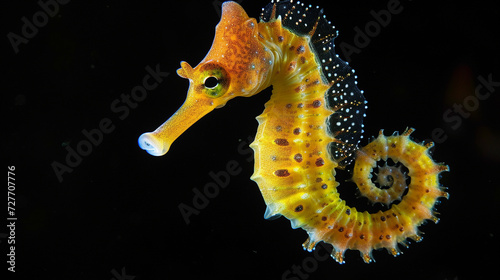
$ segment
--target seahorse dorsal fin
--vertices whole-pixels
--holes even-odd
[[[180,77],[188,79],[191,77],[194,70],[193,69],[187,62],[183,61],[181,61],[181,69],[180,67],[177,71],[177,73]]]

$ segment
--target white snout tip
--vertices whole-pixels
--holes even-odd
[[[157,137],[152,133],[144,133],[139,137],[138,142],[139,146],[150,154],[154,156],[161,156],[167,153],[169,148],[168,145],[165,145],[164,141],[163,141]]]

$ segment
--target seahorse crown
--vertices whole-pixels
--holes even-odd
[[[259,125],[255,141],[250,145],[255,153],[255,171],[251,178],[257,183],[267,206],[265,218],[282,215],[290,220],[293,228],[302,227],[310,236],[303,246],[310,251],[321,241],[331,244],[334,250],[332,256],[342,264],[344,252],[348,249],[359,250],[365,263],[372,261],[372,249],[385,248],[394,255],[399,254],[398,244],[405,244],[406,237],[419,240],[418,227],[427,219],[437,221],[433,208],[438,198],[449,196],[438,183],[439,173],[448,170],[447,166],[435,163],[429,156],[428,150],[433,144],[424,145],[413,142],[409,137],[413,129],[407,129],[403,134],[386,137],[382,134],[365,147],[357,149],[362,136],[366,105],[363,92],[358,89],[354,70],[335,54],[333,40],[338,33],[326,19],[321,8],[290,1],[272,1],[264,8],[259,23],[253,18],[249,18],[241,6],[233,2],[225,2],[212,46],[206,57],[194,69],[185,61],[177,71],[180,77],[189,79],[190,85],[185,102],[175,114],[153,132],[140,135],[139,146],[155,156],[166,154],[174,140],[196,121],[214,109],[222,107],[231,99],[238,96],[250,97],[273,84],[273,93],[262,114],[257,117]],[[335,179],[335,168],[344,168],[354,160],[353,179],[363,196],[374,202],[386,204],[389,208],[377,213],[359,212],[341,199],[336,188],[339,184]],[[377,161],[390,159],[408,167],[411,183],[407,186],[406,175],[399,168],[388,166],[380,167],[376,186],[370,178]]]

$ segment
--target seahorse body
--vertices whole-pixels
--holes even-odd
[[[313,250],[318,242],[323,241],[333,246],[332,257],[342,264],[346,249],[359,250],[365,263],[372,261],[372,249],[385,248],[394,255],[398,254],[398,243],[403,244],[408,237],[419,241],[418,228],[426,219],[437,221],[433,209],[438,198],[449,196],[438,183],[439,173],[448,170],[447,166],[435,163],[430,157],[428,151],[432,144],[422,145],[414,142],[409,138],[412,128],[402,134],[385,137],[382,133],[368,145],[359,150],[357,145],[362,137],[366,103],[362,93],[357,87],[353,70],[335,54],[333,40],[337,34],[319,8],[289,1],[274,1],[264,8],[259,24],[254,18],[249,18],[241,6],[233,2],[225,2],[212,47],[207,55],[195,68],[182,61],[178,74],[191,82],[185,102],[173,116],[152,133],[144,133],[139,139],[139,145],[153,155],[164,155],[174,140],[191,125],[213,109],[221,107],[229,100],[237,96],[251,96],[273,84],[272,98],[266,103],[264,112],[257,118],[259,125],[255,141],[250,145],[255,153],[255,171],[251,178],[258,184],[267,206],[265,218],[282,215],[290,220],[294,229],[300,227],[307,231],[309,238],[302,246],[309,251]],[[373,202],[381,202],[391,207],[387,210],[376,213],[359,212],[340,198],[336,188],[339,184],[335,179],[335,169],[349,165],[354,158],[353,179],[362,194]],[[411,183],[406,186],[406,176],[398,167],[380,166],[377,183],[387,189],[378,188],[370,178],[377,161],[389,159],[408,167]]]

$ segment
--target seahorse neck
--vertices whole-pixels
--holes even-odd
[[[272,65],[269,70],[268,75],[263,84],[264,88],[273,85],[274,88],[283,88],[302,83],[310,77],[321,77],[321,84],[329,85],[321,70],[321,68],[312,49],[310,42],[310,37],[306,35],[302,36],[294,33],[281,25],[281,19],[275,21],[259,23],[259,39],[265,51],[271,55]],[[279,90],[275,92],[286,93],[287,91]]]

